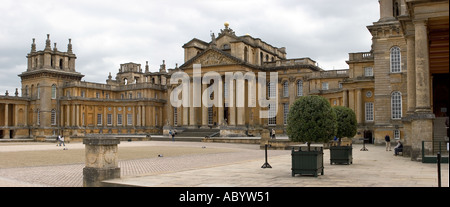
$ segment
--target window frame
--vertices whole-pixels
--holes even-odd
[[[400,73],[402,72],[401,63],[401,51],[400,47],[396,46],[393,46],[390,50],[390,73]]]
[[[391,93],[391,119],[395,119],[396,120],[401,119],[402,115],[402,96],[401,92],[397,91],[395,91]]]

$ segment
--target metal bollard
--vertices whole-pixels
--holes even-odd
[[[438,176],[438,187],[441,187],[441,155],[439,151],[437,154],[437,160]]]

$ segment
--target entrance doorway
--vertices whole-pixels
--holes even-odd
[[[364,143],[373,144],[373,142],[372,131],[370,130],[365,130],[364,133],[364,139],[365,137]]]
[[[444,117],[448,116],[448,110],[450,105],[449,102],[449,88],[448,84],[450,81],[449,74],[447,73],[445,74],[433,74],[433,79],[432,77],[433,85],[433,113],[434,113],[436,117]]]

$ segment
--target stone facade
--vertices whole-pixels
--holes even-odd
[[[171,129],[180,130],[202,128],[220,129],[220,136],[226,137],[235,136],[260,135],[263,129],[275,129],[277,134],[284,134],[286,115],[290,105],[300,96],[319,95],[328,99],[332,106],[343,105],[353,109],[357,115],[358,133],[354,138],[354,142],[364,137],[371,143],[383,144],[385,135],[404,141],[406,153],[414,159],[419,155],[422,141],[440,140],[434,134],[435,117],[445,117],[449,106],[448,91],[448,1],[380,0],[380,19],[367,27],[372,36],[372,48],[366,52],[349,53],[348,69],[334,70],[323,70],[309,57],[286,59],[286,47],[276,47],[249,35],[237,36],[227,22],[217,36],[213,32],[209,42],[194,38],[184,45],[184,63],[179,67],[167,69],[164,60],[158,72],[149,72],[148,62],[143,69],[139,63],[122,63],[114,79],[110,73],[105,84],[82,81],[83,75],[75,71],[75,56],[70,38],[66,53],[59,51],[55,44],[52,50],[49,35],[44,50],[36,52],[35,39],[28,54],[28,69],[20,75],[22,81],[22,97],[10,95],[0,96],[0,136],[4,138],[20,138],[31,137],[38,140],[62,134],[69,138],[82,138],[89,134],[132,135],[167,134]],[[189,94],[199,93],[189,99],[189,105],[173,106],[170,101],[171,95],[181,83],[171,84],[170,79],[178,72],[184,72],[189,78]],[[275,118],[262,118],[259,112],[269,108],[259,104],[258,97],[249,99],[252,89],[256,93],[263,92],[266,98],[276,93],[277,107]],[[262,83],[266,88],[260,92],[258,79],[254,82],[246,80],[239,86],[237,80],[226,83],[226,73],[238,75],[266,73],[266,82]],[[222,105],[206,106],[202,105],[202,93],[211,90],[210,99],[216,100],[220,88],[224,89]],[[236,107],[237,92],[243,92],[244,107]],[[276,72],[279,78],[269,87],[269,72]],[[206,74],[214,72],[220,76],[213,81],[204,78]],[[195,85],[194,80],[205,80],[204,84]],[[201,72],[197,75],[196,66],[201,65]]]

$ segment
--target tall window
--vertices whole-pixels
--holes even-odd
[[[368,121],[374,121],[374,117],[373,102],[366,102],[365,105],[365,120]]]
[[[213,107],[208,107],[208,125],[213,125]]]
[[[102,125],[102,114],[97,114],[97,125]]]
[[[179,125],[177,123],[177,115],[178,117],[177,113],[178,115],[177,109],[175,106],[173,109],[173,115],[174,121],[173,119],[174,126],[175,126]]]
[[[40,111],[41,110],[37,109],[37,125],[40,125]]]
[[[390,72],[393,73],[397,73],[401,72],[401,57],[400,48],[396,46],[395,46],[391,48],[390,53]]]
[[[51,125],[56,125],[56,111],[57,110],[53,109],[51,111]]]
[[[244,49],[244,61],[247,62],[248,62],[248,49],[246,46]]]
[[[288,97],[289,95],[289,90],[288,81],[284,81],[283,84],[283,97]]]
[[[123,119],[122,121],[123,115],[121,114],[117,114],[117,125],[122,125]]]
[[[275,84],[277,83],[273,84],[270,82],[268,84],[268,97],[270,98],[274,98],[276,95],[276,88]]]
[[[40,86],[38,83],[37,88],[37,99],[40,99]]]
[[[288,124],[287,123],[288,114],[289,110],[289,104],[287,103],[283,103],[283,113],[284,125]]]
[[[402,116],[402,96],[400,92],[396,91],[392,93],[391,98],[391,118],[394,119],[400,119]]]
[[[56,99],[56,86],[57,85],[53,84],[51,90],[51,97],[52,99]]]
[[[302,80],[298,80],[297,83],[297,96],[303,96],[303,82]]]
[[[127,114],[127,125],[132,125],[132,114]]]
[[[107,125],[112,125],[112,114],[107,114]]]
[[[276,125],[276,110],[275,106],[274,106],[271,104],[269,104],[269,112],[268,125]]]

